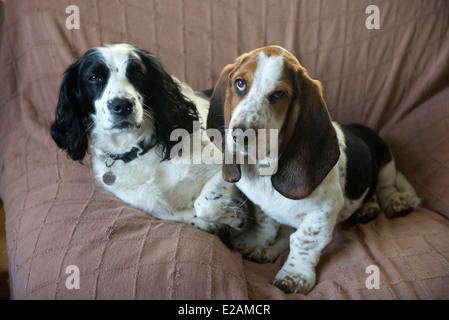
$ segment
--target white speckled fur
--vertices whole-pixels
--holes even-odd
[[[236,184],[256,206],[256,224],[255,228],[233,239],[233,245],[251,259],[264,262],[273,260],[289,246],[290,250],[287,260],[275,278],[274,284],[289,291],[307,294],[315,284],[315,269],[323,249],[331,240],[334,228],[337,223],[347,219],[357,210],[362,207],[368,188],[359,199],[348,199],[345,194],[347,161],[345,136],[339,125],[333,121],[339,144],[340,154],[338,161],[324,179],[309,196],[299,200],[294,200],[284,197],[273,187],[270,176],[260,176],[258,165],[241,164],[241,178]],[[229,133],[236,124],[248,128],[254,127],[280,130],[285,119],[274,123],[272,112],[266,98],[272,91],[284,67],[284,63],[279,63],[287,50],[283,49],[282,54],[268,57],[262,52],[258,53],[259,59],[253,80],[253,85],[246,96],[235,108],[229,122]],[[388,208],[392,200],[404,195],[415,207],[420,203],[412,187],[404,177],[397,171],[393,161],[380,171],[377,195],[383,208]],[[227,147],[232,151],[233,141],[230,133],[227,138]],[[256,112],[259,117],[254,121],[245,115]],[[401,181],[402,187],[397,188],[397,181]]]

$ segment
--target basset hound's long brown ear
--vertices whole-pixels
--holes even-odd
[[[281,145],[277,172],[270,178],[275,189],[284,196],[291,199],[301,199],[309,196],[327,175],[339,159],[340,153],[338,140],[329,113],[322,95],[320,83],[310,78],[304,68],[299,66],[292,71],[295,94],[288,114],[284,129],[284,138]]]
[[[241,176],[241,172],[240,165],[236,163],[235,155],[226,150],[225,136],[231,116],[232,110],[230,110],[230,93],[228,89],[230,86],[230,74],[235,67],[234,63],[225,67],[222,71],[219,79],[214,89],[211,100],[207,121],[207,128],[219,129],[222,139],[221,141],[212,141],[224,154],[222,170],[223,180],[230,182],[236,182],[240,180]],[[232,163],[228,163],[230,159],[232,159]]]

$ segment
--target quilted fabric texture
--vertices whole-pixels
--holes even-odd
[[[234,0],[70,1],[79,8],[80,29],[67,29],[66,20],[73,12],[66,12],[67,2],[46,0],[36,1],[0,1],[1,22],[0,83],[0,196],[5,205],[11,296],[18,299],[449,299],[449,5],[448,1],[314,0]],[[228,249],[217,237],[185,225],[156,220],[127,205],[102,189],[93,179],[89,157],[83,163],[73,162],[55,146],[49,134],[49,128],[54,118],[59,86],[64,70],[90,47],[123,42],[130,43],[153,52],[160,57],[167,71],[199,90],[213,87],[222,68],[242,53],[269,44],[281,45],[296,55],[312,77],[322,81],[324,96],[333,119],[344,123],[359,122],[378,130],[391,147],[399,167],[412,183],[423,200],[423,206],[408,216],[391,221],[383,216],[366,225],[352,225],[348,221],[338,226],[317,267],[317,285],[307,296],[285,294],[270,284],[288,255],[285,251],[274,264],[259,264],[242,259],[241,255]],[[369,15],[364,10],[373,3],[380,9],[380,29],[366,29],[365,22]],[[380,273],[379,289],[369,289],[366,284],[367,266],[377,266]],[[66,285],[69,275],[66,271],[72,264],[80,269],[80,288],[69,290]]]

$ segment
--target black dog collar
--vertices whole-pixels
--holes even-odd
[[[115,183],[117,176],[112,172],[111,168],[116,160],[120,160],[124,162],[124,163],[128,163],[138,157],[143,155],[156,145],[156,139],[151,139],[149,143],[145,143],[142,140],[137,146],[132,148],[129,152],[121,154],[110,154],[106,157],[105,161],[105,165],[107,169],[102,178],[103,182],[111,187]],[[108,160],[112,160],[111,162]]]
[[[127,163],[135,159],[139,156],[143,155],[147,152],[153,147],[157,144],[150,141],[150,142],[146,143],[142,140],[138,145],[138,146],[132,148],[129,152],[121,154],[109,154],[109,158],[115,161],[116,160],[121,160],[125,163]]]

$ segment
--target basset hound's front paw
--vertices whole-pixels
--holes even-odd
[[[312,270],[311,272],[301,273],[287,271],[282,268],[277,274],[273,283],[275,286],[287,293],[298,293],[306,295],[314,287],[316,279],[315,272]]]

